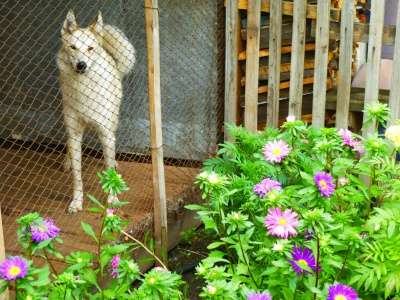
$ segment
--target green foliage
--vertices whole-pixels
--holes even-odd
[[[45,267],[39,268],[28,259],[28,272],[24,277],[9,281],[0,278],[0,292],[11,286],[16,292],[16,299],[47,299],[51,300],[70,299],[155,299],[184,299],[183,284],[181,276],[162,268],[153,268],[148,274],[142,274],[137,263],[131,257],[132,251],[144,245],[133,242],[120,242],[119,239],[127,223],[117,214],[117,210],[126,203],[120,201],[111,203],[101,201],[90,195],[89,200],[94,206],[88,209],[93,213],[98,214],[102,229],[98,230],[91,224],[81,222],[82,231],[97,244],[97,251],[92,252],[80,251],[72,252],[64,258],[57,250],[56,243],[63,243],[60,237],[56,236],[37,243],[32,238],[31,225],[42,224],[44,219],[37,213],[28,214],[18,219],[18,239],[28,258],[35,256],[40,258],[46,262]],[[107,194],[117,195],[127,190],[127,184],[113,168],[98,174],[103,190]],[[59,274],[52,264],[51,255],[64,261],[67,267]],[[147,248],[147,252],[153,251]]]
[[[205,299],[245,299],[249,291],[258,292],[269,291],[274,299],[326,299],[329,286],[338,282],[349,285],[356,289],[361,299],[397,299],[400,294],[400,165],[396,163],[391,143],[375,135],[364,141],[360,136],[352,133],[352,144],[346,144],[340,132],[331,128],[318,129],[307,127],[301,120],[284,123],[280,130],[267,128],[264,132],[252,133],[241,127],[228,126],[230,135],[235,142],[227,142],[221,145],[217,156],[205,162],[203,171],[196,180],[207,203],[203,205],[190,205],[186,208],[196,211],[207,231],[215,240],[207,247],[211,252],[196,268],[197,274],[206,281],[201,295]],[[271,236],[265,227],[264,220],[270,208],[290,209],[298,213],[299,223],[296,229],[297,235],[288,239]],[[293,246],[308,247],[312,252],[321,271],[316,272],[305,265],[308,274],[297,276],[290,263]],[[270,163],[263,155],[263,145],[276,140],[284,140],[292,150],[280,163]],[[336,187],[331,197],[322,197],[314,180],[314,175],[322,170],[332,175]],[[377,104],[367,108],[368,114],[367,123],[384,124],[389,114],[386,105]],[[252,188],[266,177],[280,182],[283,190],[274,190],[263,196],[257,195]]]

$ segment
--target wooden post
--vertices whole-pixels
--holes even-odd
[[[159,29],[159,21],[158,0],[145,0],[145,16],[146,26],[147,48],[148,74],[148,85],[149,107],[151,134],[153,177],[154,203],[154,225],[155,251],[156,255],[162,259],[165,264],[167,263],[167,252],[168,248],[167,233],[167,213],[165,183],[163,157],[162,125],[161,116],[161,102],[160,79],[160,52]]]
[[[394,121],[400,119],[400,5],[398,5],[397,18],[395,45],[394,56],[392,77],[390,94],[389,101],[389,106],[391,110],[391,119],[390,123],[393,124]]]
[[[369,38],[366,71],[366,80],[365,97],[364,106],[365,106],[379,100],[379,90],[380,68],[381,60],[382,42],[384,19],[384,12],[385,2],[380,0],[372,0]],[[369,127],[363,129],[363,135],[367,136],[374,132],[375,124],[373,124]],[[366,120],[366,114],[364,114],[364,120]]]
[[[271,2],[270,15],[270,28],[269,51],[270,51],[268,73],[268,96],[267,119],[267,126],[274,127],[278,127],[279,115],[279,105],[280,83],[281,48],[282,15],[282,0],[275,0]]]
[[[316,42],[315,61],[314,83],[313,92],[312,125],[317,128],[325,126],[325,113],[326,91],[327,73],[328,61],[329,39],[330,8],[330,1],[326,0],[319,0],[317,6]]]
[[[355,13],[354,0],[344,0],[344,4],[343,4],[341,21],[340,46],[338,80],[337,105],[336,114],[336,128],[348,128],[351,86],[352,66],[353,44],[354,18]]]
[[[339,64],[338,85],[338,89],[336,105],[336,128],[348,128],[349,118],[351,83],[351,73],[353,61],[353,49],[354,13],[355,9],[354,4],[354,0],[344,0],[342,11],[342,15],[340,27],[340,43]]]
[[[297,119],[301,120],[302,108],[303,85],[304,71],[305,40],[307,0],[294,0],[293,23],[293,28],[292,45],[293,49],[291,55],[290,83],[289,98],[289,115],[294,115]]]
[[[261,0],[253,0],[248,4],[247,23],[247,40],[246,53],[247,57],[246,64],[246,75],[245,98],[245,109],[244,116],[246,128],[252,131],[257,131],[258,119],[258,98],[259,64],[260,33],[261,5]]]
[[[0,208],[0,262],[4,261],[6,257],[5,251],[5,247],[4,234],[2,220],[2,215],[1,206]],[[7,290],[3,292],[4,293],[0,296],[0,300],[8,300],[9,298],[9,291]]]
[[[226,31],[225,36],[226,40],[225,57],[225,98],[224,121],[226,123],[236,124],[238,112],[238,86],[239,76],[238,67],[239,45],[238,38],[239,40],[238,32],[240,28],[239,12],[237,2],[237,0],[227,0],[226,5]],[[224,130],[224,137],[226,141],[230,139],[226,130]]]

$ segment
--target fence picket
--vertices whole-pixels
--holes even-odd
[[[280,76],[281,54],[281,41],[282,19],[282,0],[275,0],[271,3],[270,14],[270,35],[269,46],[270,54],[269,58],[268,77],[268,97],[267,120],[267,125],[271,127],[278,127],[279,111]]]
[[[260,33],[261,5],[261,0],[254,0],[249,3],[247,17],[247,39],[246,52],[247,56],[246,65],[246,75],[245,98],[245,111],[244,116],[246,128],[252,131],[257,131],[258,109],[258,97],[259,63]]]
[[[400,79],[400,5],[398,5],[397,18],[397,23],[396,28],[399,30],[396,30],[395,47],[394,53],[393,70],[390,95],[389,100],[389,106],[391,110],[391,123],[400,118],[400,83],[399,85]]]
[[[382,45],[382,41],[384,20],[384,9],[385,5],[384,1],[378,0],[372,0],[369,38],[366,71],[366,83],[364,105],[365,106],[378,100],[379,96],[379,89],[380,69]],[[363,135],[366,136],[370,134],[374,131],[374,123],[372,126],[363,129]],[[364,121],[366,118],[366,114],[364,114]]]
[[[339,62],[337,96],[336,123],[336,128],[348,128],[348,124],[350,101],[351,85],[352,67],[353,45],[354,17],[355,13],[354,0],[344,0],[344,4],[342,10],[341,20],[340,45]]]
[[[315,67],[314,78],[312,120],[313,127],[323,127],[325,120],[325,113],[326,91],[328,57],[329,43],[329,27],[330,5],[330,1],[325,0],[319,1],[318,0],[317,11],[316,40]]]
[[[227,0],[226,7],[226,39],[225,72],[225,109],[224,122],[236,124],[238,104],[238,75],[239,77],[238,68],[238,57],[239,53],[238,44],[239,17],[239,13],[237,0]],[[229,139],[226,129],[224,132],[225,136],[225,141]]]
[[[297,119],[301,119],[303,88],[304,66],[305,44],[306,16],[307,0],[294,0],[293,32],[292,41],[291,66],[290,71],[290,79],[289,102],[289,115],[294,115]]]

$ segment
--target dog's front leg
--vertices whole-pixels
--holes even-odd
[[[82,210],[83,206],[83,188],[81,170],[82,141],[83,133],[83,128],[78,126],[75,128],[68,128],[68,153],[71,165],[71,169],[73,174],[73,199],[69,206],[68,211],[72,213]]]

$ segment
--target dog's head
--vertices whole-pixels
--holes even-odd
[[[88,28],[80,28],[76,21],[74,13],[71,9],[68,13],[63,25],[61,32],[63,46],[68,58],[68,62],[77,73],[82,74],[89,70],[101,46],[100,43],[102,37],[103,27],[103,21],[101,13],[99,12],[97,17]]]

